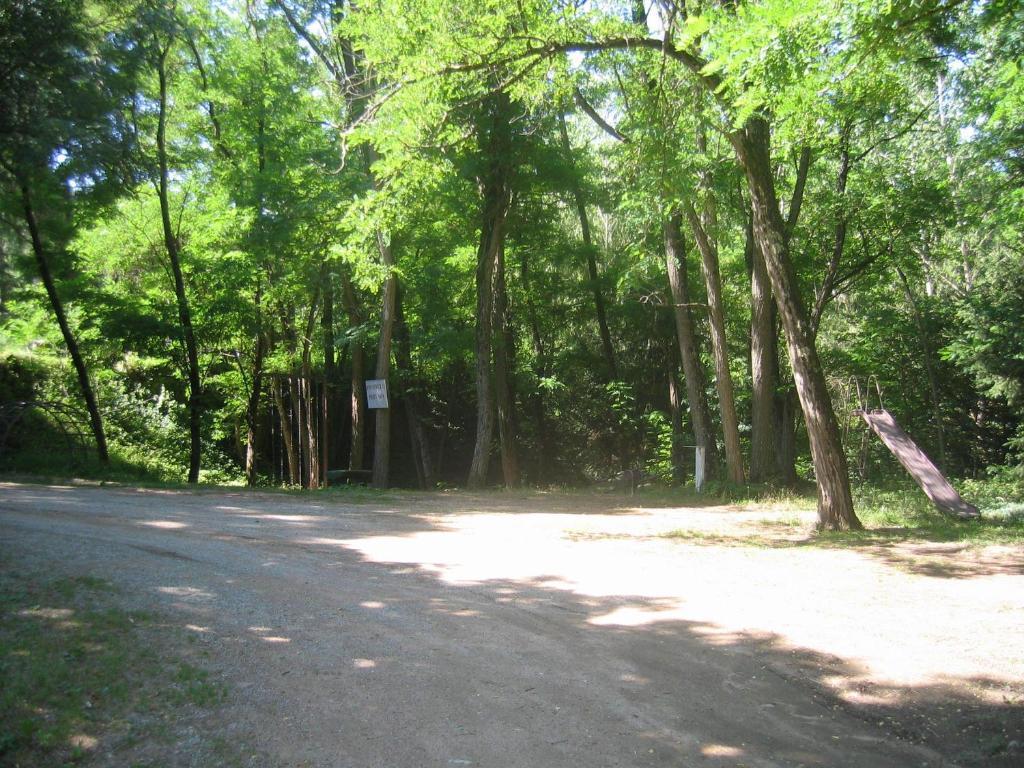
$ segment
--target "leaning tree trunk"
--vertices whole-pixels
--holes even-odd
[[[701,265],[708,296],[710,336],[716,374],[716,382],[725,448],[727,472],[730,482],[741,483],[745,480],[732,378],[730,370],[725,328],[724,311],[717,245],[715,241],[713,203],[709,202],[707,214],[702,221],[691,204],[686,206],[687,217],[695,236],[701,256]]]
[[[704,448],[705,464],[710,475],[718,464],[718,455],[705,388],[705,382],[690,305],[686,271],[686,255],[682,232],[682,214],[676,213],[664,220],[664,243],[668,276],[679,347],[692,425],[696,444]]]
[[[520,472],[516,449],[517,435],[514,406],[513,377],[513,341],[509,316],[505,275],[504,248],[502,243],[497,249],[494,272],[494,291],[492,331],[494,338],[495,399],[497,412],[501,461],[505,485],[510,489],[520,485]]]
[[[189,415],[190,453],[187,481],[196,484],[199,478],[201,451],[201,385],[198,352],[180,260],[179,244],[172,225],[169,201],[169,177],[166,138],[166,123],[168,98],[165,48],[158,59],[157,71],[159,87],[158,118],[156,140],[159,177],[157,187],[165,248],[170,263],[180,326],[186,353],[189,391],[188,405]]]
[[[829,530],[858,529],[861,525],[854,511],[845,455],[842,448],[840,434],[805,308],[802,302],[788,247],[787,231],[778,206],[770,161],[770,128],[763,118],[756,116],[749,119],[743,129],[730,137],[746,176],[752,204],[754,234],[763,254],[787,341],[787,350],[807,428],[818,490],[818,527]]]
[[[397,278],[394,272],[395,265],[392,247],[383,232],[378,231],[376,236],[382,263],[388,272],[382,294],[381,320],[376,363],[375,378],[387,381],[390,369],[392,340],[397,286]],[[376,488],[386,488],[389,482],[391,402],[388,408],[376,409],[374,454],[372,483]]]
[[[75,337],[70,327],[48,263],[31,198],[30,188],[27,182],[21,181],[20,186],[23,213],[29,230],[32,247],[38,270],[73,364],[89,416],[91,428],[96,442],[98,459],[104,464],[109,463],[109,455],[101,416],[86,366]]]

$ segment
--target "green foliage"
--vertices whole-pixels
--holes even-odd
[[[801,214],[787,242],[805,306],[822,310],[816,345],[838,396],[852,378],[875,377],[897,419],[954,475],[976,475],[1024,455],[1022,288],[1021,12],[1018,4],[801,0],[706,4],[654,13],[650,30],[634,20],[632,4],[501,3],[490,0],[388,0],[328,7],[321,3],[131,4],[114,15],[101,3],[28,0],[0,11],[0,101],[21,106],[0,116],[0,289],[0,351],[6,359],[0,389],[73,403],[76,383],[38,284],[19,208],[19,180],[29,179],[69,317],[93,376],[116,456],[152,479],[175,480],[185,467],[186,358],[156,192],[157,61],[165,44],[169,201],[202,367],[206,479],[237,480],[252,425],[260,473],[281,472],[280,420],[266,381],[269,375],[334,376],[329,464],[342,466],[349,436],[348,379],[360,350],[370,377],[380,332],[380,286],[393,272],[401,285],[404,359],[390,374],[396,399],[392,440],[403,483],[413,477],[404,404],[411,397],[446,481],[462,481],[474,437],[475,273],[484,200],[481,183],[495,162],[510,173],[512,198],[504,240],[518,438],[528,481],[578,483],[638,466],[668,481],[673,449],[691,429],[683,402],[681,434],[673,434],[667,382],[679,361],[664,264],[663,221],[689,203],[713,213],[726,308],[726,341],[744,438],[750,422],[748,198],[730,134],[755,114],[769,120],[780,212],[789,217],[800,156],[811,156]],[[899,473],[893,461],[851,421],[845,445],[852,464],[874,479]],[[711,370],[703,275],[693,252],[684,267],[706,371]],[[618,374],[609,382],[595,319],[594,288],[604,298]],[[501,151],[488,154],[488,126],[498,117],[509,133]],[[615,142],[585,114],[590,107],[627,138]],[[798,471],[810,475],[806,441],[798,424]],[[651,44],[651,29],[666,34],[676,57]],[[592,242],[585,246],[576,193],[582,201]],[[780,396],[791,374],[780,350]],[[565,116],[571,149],[567,155],[558,126]],[[394,268],[382,263],[382,244],[396,257]],[[596,286],[588,274],[587,256],[598,264]],[[714,411],[716,390],[709,376],[706,391]]]
[[[39,363],[29,356],[10,354],[0,362],[0,403],[12,401],[27,401],[34,400],[43,374]]]

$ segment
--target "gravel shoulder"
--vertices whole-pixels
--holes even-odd
[[[109,579],[135,608],[161,610],[197,640],[234,694],[216,715],[226,736],[246,746],[250,765],[415,768],[434,766],[862,766],[1021,765],[1024,734],[1024,553],[1015,547],[965,548],[913,545],[848,549],[756,545],[748,538],[793,512],[763,508],[647,508],[609,497],[400,494],[352,498],[0,484],[0,536],[6,556],[27,566]]]

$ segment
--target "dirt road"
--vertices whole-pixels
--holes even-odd
[[[660,536],[683,525],[744,525],[750,514],[730,509],[641,509],[592,498],[396,494],[357,502],[271,494],[152,491],[0,484],[0,535],[5,556],[32,566],[108,578],[138,602],[175,616],[208,650],[233,691],[223,725],[227,736],[252,745],[261,765],[372,768],[675,766],[940,766],[986,757],[957,735],[968,711],[987,737],[1004,740],[989,751],[997,765],[1019,764],[1021,648],[1023,577],[1014,563],[939,578],[860,552],[730,546]]]

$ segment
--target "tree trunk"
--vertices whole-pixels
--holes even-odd
[[[101,416],[86,366],[75,337],[70,327],[52,275],[50,270],[32,202],[30,188],[27,182],[20,181],[21,202],[26,223],[28,227],[34,256],[39,273],[76,372],[80,389],[89,415],[91,427],[96,444],[98,458],[104,464],[109,464],[109,455]]]
[[[320,452],[318,442],[317,426],[319,422],[317,411],[317,400],[312,368],[312,344],[327,265],[321,265],[321,278],[316,287],[304,330],[302,341],[300,389],[303,414],[302,420],[304,428],[303,442],[306,459],[305,470],[305,486],[309,488],[320,488]]]
[[[299,484],[299,457],[293,434],[293,423],[289,408],[285,401],[281,374],[274,375],[272,387],[273,396],[280,424],[280,432],[284,447],[288,473],[289,484],[294,486]]]
[[[190,308],[186,292],[180,261],[179,244],[172,225],[169,201],[169,182],[168,159],[166,143],[167,89],[166,56],[168,51],[164,48],[157,60],[157,70],[159,87],[158,120],[156,139],[159,174],[157,189],[160,207],[164,242],[171,268],[179,320],[186,353],[189,391],[188,405],[189,415],[190,453],[187,481],[196,484],[199,478],[201,451],[201,385],[197,346],[192,325]]]
[[[413,383],[415,379],[411,353],[411,336],[403,311],[402,293],[400,286],[396,300],[395,356],[397,367],[403,372],[406,383],[402,398],[405,405],[411,447],[419,485],[423,490],[434,487],[436,479],[430,441],[425,429],[420,415],[419,398]]]
[[[681,214],[676,213],[664,220],[664,242],[667,269],[677,335],[692,426],[696,444],[704,449],[705,463],[709,474],[713,474],[718,462],[718,452],[711,424],[711,418],[705,391],[705,383],[691,311],[686,271],[686,254],[681,225],[682,219]]]
[[[292,374],[288,376],[292,418],[295,428],[294,444],[296,449],[296,483],[304,488],[308,487],[308,478],[307,473],[308,461],[306,439],[306,410],[299,376]]]
[[[493,229],[500,215],[495,209],[496,203],[492,202],[487,206],[491,211],[490,216],[486,216],[478,251],[475,283],[477,291],[475,343],[475,368],[477,403],[476,435],[472,460],[467,484],[470,489],[483,488],[486,484],[490,459],[494,420],[494,410],[491,381],[491,342],[493,270],[494,266],[494,248],[492,241],[501,236]]]
[[[376,363],[375,378],[387,381],[390,369],[392,340],[397,284],[397,278],[394,272],[395,265],[392,248],[383,232],[378,232],[376,236],[382,264],[389,272],[383,288],[380,331]],[[376,409],[375,428],[375,436],[372,483],[376,488],[387,488],[389,481],[391,404],[389,400],[389,408]]]
[[[707,289],[711,343],[716,373],[716,381],[724,440],[728,479],[735,483],[743,483],[745,479],[740,443],[733,385],[730,369],[725,331],[724,311],[717,245],[715,241],[715,216],[713,206],[709,201],[703,223],[691,204],[686,206],[687,217],[695,236],[701,256],[702,271]]]
[[[778,358],[775,308],[771,292],[770,282],[762,253],[754,241],[752,224],[748,233],[748,250],[751,266],[751,322],[750,329],[752,396],[750,480],[754,482],[763,482],[776,474],[774,435],[775,429],[775,392],[778,376]]]
[[[364,462],[365,424],[365,349],[356,336],[351,339],[351,400],[350,404],[351,428],[349,459],[348,465],[350,470],[362,470]],[[342,272],[343,305],[351,328],[356,328],[362,323],[351,279],[347,272]]]
[[[752,396],[750,480],[759,483],[774,478],[785,485],[791,486],[796,484],[795,415],[792,400],[792,384],[787,384],[784,392],[779,392],[780,383],[778,314],[762,252],[754,237],[751,211],[745,248],[751,282],[751,327],[750,331]],[[796,177],[786,220],[786,242],[790,241],[800,217],[811,160],[811,150],[806,146],[800,151]]]
[[[618,374],[613,347],[606,317],[605,305],[597,266],[585,199],[582,188],[574,176],[571,187],[580,223],[587,264],[588,276],[594,300],[595,309],[605,366],[610,380],[618,379]],[[559,113],[559,125],[563,149],[567,163],[574,166],[572,149],[569,140],[564,114]]]
[[[326,480],[326,473],[331,466],[336,466],[337,458],[337,435],[338,429],[335,409],[337,390],[337,365],[334,334],[334,289],[331,273],[325,271],[322,290],[323,301],[322,324],[322,340],[324,351],[324,380],[320,399],[321,405],[321,462],[323,476]]]
[[[768,124],[763,118],[755,116],[748,120],[743,130],[730,136],[746,175],[751,199],[754,233],[763,255],[787,341],[788,354],[808,432],[818,491],[818,526],[828,530],[859,529],[861,525],[854,511],[845,455],[842,448],[839,430],[804,305],[801,300],[789,252],[786,228],[779,209],[770,162],[770,136]]]
[[[262,329],[258,328],[254,358],[250,391],[246,411],[247,431],[245,465],[246,482],[249,487],[255,486],[257,482],[256,453],[256,439],[258,423],[259,407],[262,391],[263,364],[265,353],[265,338]],[[260,302],[259,289],[257,289],[256,304],[258,310]]]
[[[682,469],[683,461],[683,450],[682,446],[683,434],[682,425],[683,421],[682,414],[682,405],[676,366],[674,365],[668,375],[670,414],[672,442],[671,447],[671,484],[680,485],[685,481]]]
[[[780,483],[791,488],[797,484],[796,461],[796,429],[799,412],[799,402],[795,392],[795,387],[791,381],[787,381],[785,388],[780,392],[776,392],[774,409],[775,417],[775,452],[776,460],[775,469]]]
[[[479,180],[482,202],[481,232],[477,255],[476,282],[477,293],[475,347],[475,371],[477,395],[477,419],[475,445],[467,485],[476,490],[486,484],[490,461],[494,424],[494,408],[491,377],[492,319],[493,311],[493,277],[498,251],[503,245],[505,222],[511,202],[509,184],[510,169],[508,165],[511,135],[508,121],[509,101],[505,93],[496,93],[488,101],[486,124],[479,127],[479,141],[482,155],[487,167]]]
[[[508,308],[505,273],[504,243],[498,246],[495,259],[494,282],[494,313],[492,331],[497,330],[494,334],[495,399],[496,403],[501,461],[505,485],[509,488],[519,487],[520,473],[516,448],[517,434],[514,410],[514,368],[513,341]]]

